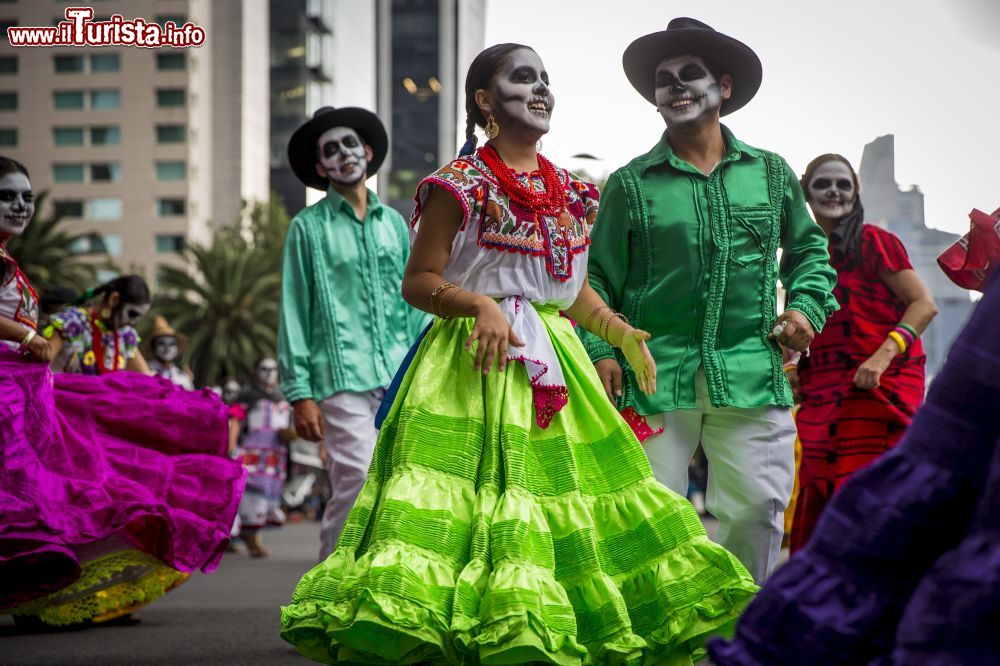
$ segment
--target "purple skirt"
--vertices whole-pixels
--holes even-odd
[[[898,447],[850,480],[827,507],[810,542],[768,581],[739,622],[734,640],[709,643],[710,654],[718,665],[878,665],[901,664],[970,665],[1000,663],[1000,422],[1000,281],[996,277],[951,351],[925,402]]]
[[[45,365],[29,362],[6,350],[0,350],[0,582],[0,609],[15,606],[63,588],[79,577],[81,565],[76,553],[88,546],[109,539],[122,539],[178,571],[213,570],[221,559],[242,493],[245,474],[241,464],[226,457],[228,423],[224,405],[209,391],[187,392],[162,379],[123,371],[98,377],[52,373]]]

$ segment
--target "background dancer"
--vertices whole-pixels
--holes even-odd
[[[786,373],[802,404],[795,419],[803,450],[799,471],[799,487],[789,544],[792,552],[803,547],[811,535],[820,514],[834,492],[853,474],[869,465],[898,442],[924,397],[926,357],[919,338],[937,312],[933,297],[912,266],[902,243],[892,232],[865,223],[857,174],[843,156],[828,154],[813,159],[800,181],[816,220],[830,240],[830,262],[839,275],[834,294],[840,306],[812,342],[809,355],[785,364]]]

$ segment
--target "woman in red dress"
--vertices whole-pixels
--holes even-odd
[[[787,362],[785,369],[800,407],[796,422],[803,449],[799,478],[800,487],[789,544],[793,552],[807,544],[821,512],[835,491],[857,471],[866,467],[898,442],[925,394],[925,356],[919,337],[937,312],[932,296],[913,268],[899,238],[885,229],[864,223],[857,175],[845,157],[828,153],[811,161],[801,182],[813,214],[830,239],[831,264],[838,271],[838,283],[834,293],[841,308],[830,317],[822,333],[816,335],[808,357],[803,356],[797,365]]]

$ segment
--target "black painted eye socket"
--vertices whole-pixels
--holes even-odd
[[[142,316],[141,310],[129,309],[126,312],[126,316],[130,319],[136,319]]]
[[[339,143],[330,141],[324,144],[322,148],[322,153],[324,158],[328,158],[333,156],[339,149]]]
[[[707,72],[701,67],[694,64],[689,64],[682,68],[680,75],[681,80],[687,82],[698,80],[707,77]]]
[[[839,179],[836,184],[838,189],[846,191],[853,189],[853,181],[846,179]]]
[[[0,190],[0,202],[8,203],[13,202],[16,198],[17,192],[13,190],[6,189],[4,190]]]
[[[343,143],[342,141],[344,147],[353,148],[358,146],[359,144],[356,138],[352,136],[344,137]]]
[[[816,178],[812,184],[812,188],[820,190],[827,189],[832,186],[832,180],[827,178]]]

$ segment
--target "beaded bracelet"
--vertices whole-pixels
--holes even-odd
[[[902,335],[895,330],[888,333],[888,338],[893,340],[899,349],[899,354],[905,353],[907,349],[907,345]]]

